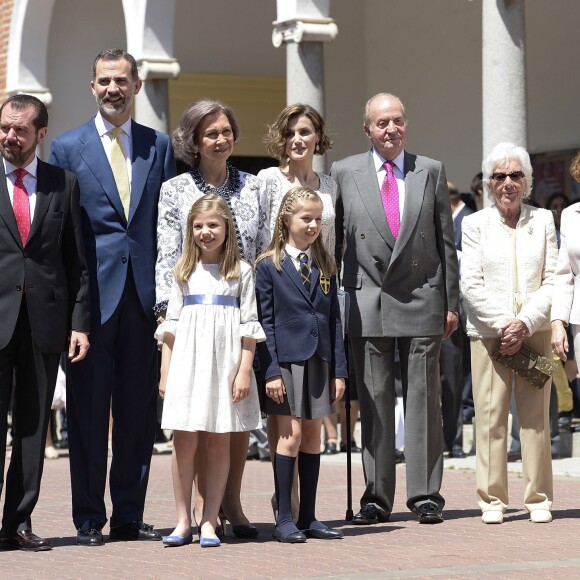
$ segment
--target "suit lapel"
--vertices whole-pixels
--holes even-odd
[[[422,168],[416,166],[416,156],[405,152],[405,201],[399,237],[395,246],[391,260],[391,265],[409,241],[414,231],[422,207],[427,176],[429,173]]]
[[[150,130],[132,121],[132,172],[131,195],[131,207],[128,220],[130,222],[140,202],[145,186],[146,181],[155,157],[155,143],[145,135]]]
[[[310,297],[307,292],[301,277],[292,260],[290,257],[287,257],[282,260],[281,264],[283,269],[293,282],[304,297],[306,299],[310,301]],[[312,284],[311,287],[312,290]]]
[[[40,160],[38,160],[37,171],[37,191],[34,215],[31,223],[31,227],[28,239],[30,240],[35,234],[38,231],[50,204],[54,191],[51,190],[51,184],[47,183],[46,165]]]
[[[395,240],[388,225],[379,189],[375,167],[373,161],[372,152],[369,152],[360,168],[353,172],[353,178],[358,189],[360,196],[372,222],[391,250],[392,250],[395,244]]]
[[[13,207],[11,203],[6,182],[6,177],[4,163],[0,160],[0,216],[5,223],[10,233],[18,245],[22,248],[22,241],[18,229],[14,213]]]
[[[125,215],[111,167],[95,125],[93,119],[86,124],[87,130],[80,138],[81,144],[80,155],[99,183],[115,209],[124,220]]]

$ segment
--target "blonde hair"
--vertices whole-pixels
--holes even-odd
[[[580,152],[578,152],[573,159],[571,163],[570,169],[570,173],[572,177],[575,181],[580,182]]]
[[[212,211],[218,215],[224,220],[226,228],[225,240],[221,248],[219,266],[220,264],[220,274],[227,280],[240,278],[240,264],[241,258],[236,239],[234,219],[226,202],[221,196],[214,194],[207,194],[198,199],[192,206],[188,214],[185,243],[183,247],[183,252],[176,265],[174,271],[176,281],[182,284],[186,283],[194,271],[201,257],[201,250],[194,241],[193,232],[194,221],[199,214]]]
[[[282,199],[279,212],[277,216],[274,230],[271,241],[266,251],[258,258],[257,262],[270,256],[277,270],[281,270],[281,262],[285,255],[284,249],[289,240],[289,231],[284,219],[293,215],[307,202],[314,202],[322,205],[322,200],[316,192],[310,189],[298,186],[289,190]],[[320,234],[310,246],[312,260],[316,263],[322,275],[328,278],[336,273],[336,265],[333,259],[324,246]]]

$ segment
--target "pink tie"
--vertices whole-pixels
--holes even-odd
[[[399,195],[397,181],[393,169],[393,163],[387,160],[384,164],[386,173],[381,190],[381,197],[388,224],[396,241],[400,228]]]
[[[30,231],[30,206],[28,193],[23,182],[23,177],[28,173],[25,169],[19,168],[13,171],[13,173],[16,177],[13,189],[13,208],[17,225],[22,241],[23,245],[25,245]]]

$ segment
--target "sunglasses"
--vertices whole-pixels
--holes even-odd
[[[526,177],[523,171],[515,171],[510,173],[504,173],[500,172],[491,174],[492,179],[497,182],[502,183],[509,177],[511,181],[520,181]]]

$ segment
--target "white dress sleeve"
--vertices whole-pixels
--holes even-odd
[[[165,332],[176,335],[179,320],[183,307],[184,293],[181,284],[174,280],[171,288],[165,320],[158,326],[155,332],[155,338],[162,342]]]
[[[262,342],[266,340],[265,334],[258,320],[257,306],[253,272],[252,268],[244,262],[241,263],[240,296],[240,336],[245,337],[254,338],[258,342]]]

